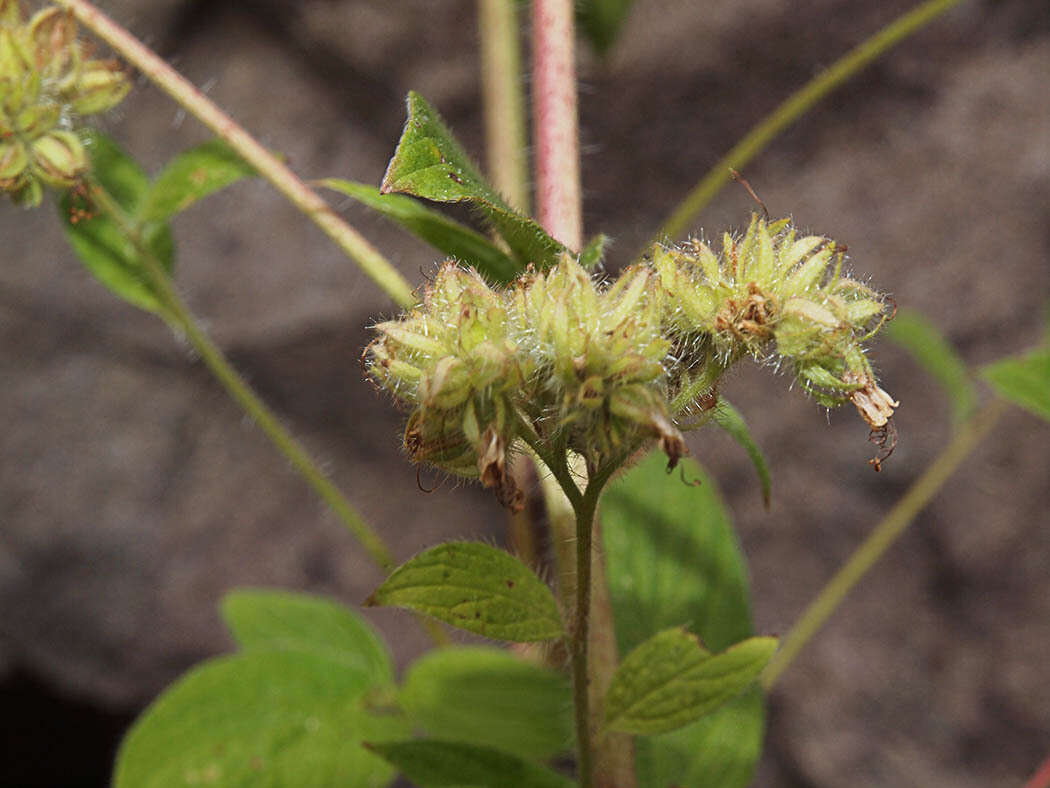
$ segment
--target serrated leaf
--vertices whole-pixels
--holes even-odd
[[[184,152],[175,157],[159,174],[154,180],[138,214],[140,220],[163,222],[186,209],[196,202],[246,177],[252,177],[257,173],[239,155],[222,140],[214,139]]]
[[[625,657],[612,679],[605,700],[605,725],[609,730],[635,734],[650,735],[675,730],[709,714],[735,697],[753,683],[776,650],[778,640],[767,637],[749,638],[718,654],[713,654],[703,647],[697,637],[681,628],[672,628],[659,633],[641,644]]]
[[[580,27],[599,54],[605,54],[615,41],[633,4],[633,0],[585,0],[577,5],[577,14]]]
[[[901,309],[885,329],[889,338],[908,351],[923,368],[942,386],[952,405],[952,423],[957,426],[973,416],[977,403],[977,394],[966,365],[936,327],[917,311]]]
[[[85,204],[81,196],[69,190],[60,200],[59,211],[65,235],[78,258],[93,275],[114,294],[140,308],[160,314],[164,312],[144,269],[138,247],[112,218]],[[89,137],[88,150],[92,159],[93,175],[99,184],[130,217],[138,210],[148,190],[148,180],[141,168],[112,141],[96,131]],[[146,246],[169,275],[174,266],[174,243],[169,227],[162,223],[146,223],[137,227]]]
[[[324,657],[304,652],[259,650],[211,660],[189,672],[157,699],[134,724],[121,745],[114,774],[114,788],[166,788],[177,785],[221,785],[227,788],[270,786],[380,788],[393,778],[392,768],[360,745],[361,740],[401,738],[407,734],[406,725],[397,718],[368,714],[361,700],[371,681],[364,671],[351,670]]]
[[[666,459],[654,453],[612,483],[601,500],[601,520],[609,589],[620,653],[627,652],[659,630],[683,625],[698,633],[711,650],[721,650],[751,635],[747,580],[743,558],[712,480],[693,461],[683,461],[685,478],[700,485],[684,484],[677,474],[666,475]],[[674,732],[636,740],[640,788],[666,788],[671,784],[685,788],[743,788],[750,783],[760,750],[764,723],[764,708],[759,694],[751,691],[698,722]]]
[[[985,366],[981,371],[982,376],[994,387],[1000,396],[1044,419],[1050,420],[1050,349],[1041,348],[1020,357],[1005,359]]]
[[[526,758],[543,760],[565,751],[572,746],[573,730],[571,715],[572,702],[569,682],[562,674],[540,665],[525,661],[504,650],[486,647],[462,647],[434,650],[423,656],[407,670],[399,697],[406,714],[426,732],[444,739],[464,741],[491,747]]]
[[[331,178],[320,181],[321,185],[351,197],[399,224],[445,254],[473,267],[492,282],[506,284],[512,281],[520,271],[518,264],[485,236],[423,205],[413,198],[397,194],[383,194],[375,187],[342,179]]]
[[[330,600],[305,594],[259,589],[239,589],[223,598],[221,609],[223,619],[240,648],[303,651],[326,657],[351,669],[362,671],[376,684],[392,683],[394,679],[392,660],[386,645],[368,622],[345,607]]]
[[[729,434],[747,453],[759,478],[764,506],[768,509],[771,501],[771,480],[767,462],[762,450],[755,441],[741,413],[724,397],[720,397],[712,417],[715,423]]]
[[[370,745],[370,749],[387,760],[411,781],[423,788],[462,788],[467,785],[483,788],[573,788],[575,783],[543,766],[498,750],[466,743],[435,740],[415,740]]]
[[[563,636],[564,630],[557,604],[551,590],[524,564],[504,551],[481,543],[454,542],[440,545],[424,552],[397,568],[367,601],[365,605],[390,605],[408,608],[431,616],[452,625],[489,638],[518,642],[543,641]]]
[[[381,193],[400,192],[438,202],[468,202],[479,208],[506,242],[517,264],[519,274],[531,262],[540,270],[553,266],[566,248],[546,233],[537,222],[513,210],[486,181],[435,110],[418,93],[410,92],[408,96],[408,118],[394,155],[389,165],[381,187]]]

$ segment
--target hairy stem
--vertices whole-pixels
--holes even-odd
[[[552,236],[571,249],[579,250],[583,243],[575,58],[574,3],[570,0],[532,0],[533,111],[537,200],[537,219]]]
[[[527,214],[530,208],[525,110],[517,0],[479,0],[479,13],[481,73],[485,127],[487,170],[493,184],[513,208]]]
[[[787,99],[760,122],[711,168],[659,228],[651,242],[639,253],[639,257],[647,252],[652,243],[675,239],[688,230],[698,215],[731,178],[731,169],[741,169],[756,156],[781,132],[807,112],[812,106],[888,50],[957,4],[961,0],[926,0],[853,49]]]
[[[232,148],[263,177],[328,235],[389,297],[402,307],[411,307],[415,302],[411,286],[383,255],[356,230],[339,217],[317,193],[312,190],[279,159],[260,144],[200,91],[156,54],[86,0],[56,0],[57,4],[71,11],[81,24],[92,31]]]
[[[769,690],[855,586],[898,538],[992,429],[1008,406],[1004,400],[994,399],[977,412],[971,420],[960,428],[957,434],[931,465],[910,488],[812,601],[782,641],[780,648],[761,675],[762,687]]]

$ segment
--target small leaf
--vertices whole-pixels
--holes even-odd
[[[480,788],[572,788],[575,783],[543,766],[495,749],[464,743],[435,740],[416,740],[369,745],[371,750],[390,762],[409,780],[423,788],[461,788],[465,786]]]
[[[504,650],[487,647],[462,647],[434,650],[423,656],[408,669],[400,694],[401,705],[407,715],[430,734],[496,748],[521,757],[543,760],[566,751],[572,744],[571,696],[569,682],[561,673],[521,659]]]
[[[147,175],[131,157],[127,155],[115,141],[97,130],[85,131],[85,147],[91,159],[93,176],[126,212],[132,214],[137,210],[149,188],[149,181]]]
[[[244,650],[261,649],[304,651],[326,657],[351,669],[363,671],[375,684],[392,683],[394,679],[391,657],[381,638],[365,620],[338,603],[310,595],[259,589],[241,589],[228,594],[222,601],[222,616],[239,646]]]
[[[629,653],[613,677],[605,699],[605,725],[610,730],[636,734],[655,734],[674,730],[709,714],[738,695],[754,681],[777,649],[777,639],[767,637],[749,638],[719,654],[712,654],[701,645],[697,637],[680,627],[659,633]]]
[[[537,222],[511,209],[485,180],[438,114],[418,93],[410,92],[408,98],[408,119],[394,155],[389,165],[381,187],[382,193],[399,192],[439,202],[469,202],[481,210],[506,242],[517,263],[519,274],[530,262],[541,270],[553,266],[566,248],[546,233]]]
[[[606,248],[612,240],[606,234],[598,234],[587,243],[580,254],[580,265],[587,269],[592,269],[602,262]]]
[[[364,709],[363,694],[371,683],[367,674],[323,657],[305,652],[261,650],[215,659],[193,669],[156,700],[136,722],[122,743],[115,768],[115,788],[164,788],[175,785],[270,786],[377,788],[387,785],[394,775],[388,765],[361,746],[360,741],[405,737],[407,725],[395,718],[372,715]]]
[[[581,28],[599,54],[604,55],[612,45],[621,29],[634,0],[585,0],[577,5],[577,14]]]
[[[422,553],[396,569],[364,604],[369,605],[390,605],[408,608],[434,617],[449,624],[489,638],[519,642],[542,641],[563,636],[564,629],[555,599],[549,588],[525,565],[504,551],[481,543],[458,542],[443,544]]]
[[[915,359],[944,389],[952,406],[952,423],[957,426],[971,417],[977,405],[977,394],[966,365],[936,327],[917,311],[901,309],[886,329],[889,338],[909,352]]]
[[[999,395],[1011,402],[1022,407],[1046,420],[1050,420],[1050,348],[1040,348],[1023,356],[1001,360],[985,366],[981,371],[982,376],[991,383]]]
[[[512,281],[520,271],[519,266],[495,244],[483,235],[431,209],[427,208],[411,197],[395,194],[383,194],[375,187],[342,179],[331,178],[320,181],[321,185],[349,196],[398,223],[420,238],[449,256],[475,268],[489,280],[499,284],[506,284]]]
[[[142,221],[166,221],[206,196],[210,195],[243,178],[255,176],[255,171],[222,140],[214,139],[182,153],[170,162],[155,179],[138,215]]]
[[[75,253],[88,270],[113,293],[140,308],[160,314],[164,311],[149,282],[136,245],[110,216],[98,213],[98,209],[85,205],[83,199],[73,191],[68,191],[60,199],[59,210],[64,232]],[[87,148],[92,158],[93,176],[129,217],[137,211],[149,187],[145,172],[111,140],[96,131],[90,136]],[[149,223],[137,226],[146,246],[170,275],[174,264],[174,244],[169,227],[162,223]]]
[[[725,398],[721,396],[713,414],[713,419],[717,425],[727,432],[738,444],[744,448],[752,462],[760,481],[764,506],[768,509],[770,505],[771,495],[771,479],[766,459],[761,449],[755,441],[741,413]]]

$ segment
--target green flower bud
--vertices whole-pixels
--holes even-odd
[[[131,85],[127,75],[121,64],[114,60],[102,61],[97,60],[85,63],[80,72],[79,78],[72,91],[71,104],[73,111],[80,115],[97,114],[111,109],[121,102],[130,90]]]
[[[59,130],[50,133],[33,142],[31,148],[34,164],[34,170],[45,183],[54,186],[67,187],[73,185],[78,177],[88,166],[88,159],[84,147],[74,132]]]
[[[23,143],[16,138],[10,138],[0,144],[0,183],[7,182],[14,183],[22,174],[29,165],[30,159]]]

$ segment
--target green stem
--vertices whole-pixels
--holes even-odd
[[[488,172],[493,184],[512,207],[527,215],[530,210],[526,126],[517,0],[479,0],[479,13],[481,72]]]
[[[580,788],[592,788],[594,772],[588,660],[591,594],[592,540],[596,508],[603,480],[589,473],[589,482],[583,495],[574,506],[576,518],[576,589],[575,612],[570,644],[574,699],[575,725],[578,749],[577,774]]]
[[[676,238],[688,230],[695,218],[730,179],[730,169],[741,169],[759,153],[781,132],[809,110],[812,106],[888,50],[957,4],[961,0],[926,0],[853,49],[791,96],[761,121],[722,158],[707,173],[659,228],[654,238],[639,255],[644,254],[653,243]]]
[[[413,306],[416,300],[408,282],[379,251],[356,230],[339,217],[317,193],[312,190],[277,157],[264,147],[193,85],[126,30],[107,17],[86,0],[56,0],[57,4],[71,11],[84,26],[91,30],[232,148],[250,165],[324,232],[386,293],[399,305],[406,308]]]
[[[977,412],[973,418],[962,427],[933,463],[911,487],[813,600],[782,641],[780,648],[762,674],[761,683],[767,691],[773,687],[780,676],[844,600],[846,596],[904,531],[995,425],[1008,406],[1004,400],[994,399]]]

